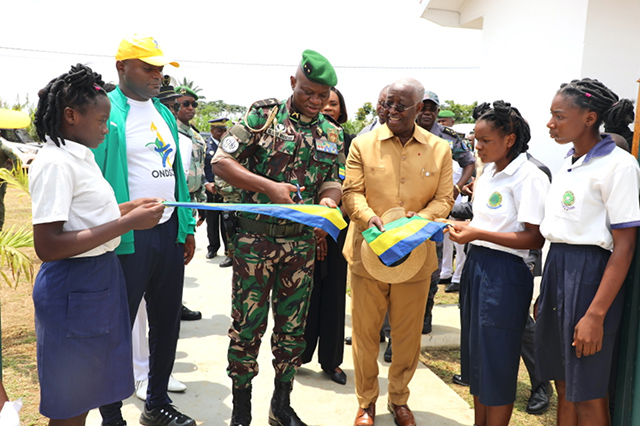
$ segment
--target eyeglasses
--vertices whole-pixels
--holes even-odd
[[[402,113],[407,110],[417,105],[418,103],[409,106],[405,106],[401,104],[395,104],[388,101],[384,102],[384,107],[390,111],[393,107],[398,113]]]
[[[193,108],[197,108],[198,106],[198,102],[196,101],[190,101],[186,100],[181,103],[181,105],[186,108],[187,108],[191,105]]]

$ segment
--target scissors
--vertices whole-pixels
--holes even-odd
[[[302,196],[299,184],[296,183],[295,185],[297,189],[296,195],[295,195],[293,200],[295,203],[299,203],[303,201]]]

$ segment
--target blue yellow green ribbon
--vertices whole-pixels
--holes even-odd
[[[389,266],[406,256],[414,249],[425,241],[430,240],[438,242],[443,241],[443,229],[448,225],[440,222],[429,221],[417,215],[410,218],[404,217],[391,222],[385,225],[385,232],[381,232],[376,226],[363,231],[362,235],[376,255],[378,255],[385,265]]]
[[[342,216],[340,209],[327,207],[322,205],[290,204],[258,204],[224,203],[204,203],[182,202],[163,202],[167,206],[182,207],[196,209],[226,211],[240,211],[266,215],[282,219],[286,219],[312,227],[322,229],[330,235],[333,239],[337,241],[340,230],[344,229],[347,225]]]

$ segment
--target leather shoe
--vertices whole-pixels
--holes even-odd
[[[375,417],[375,402],[371,402],[368,407],[364,409],[360,407],[358,409],[357,415],[353,426],[373,426]]]
[[[552,389],[551,384],[548,380],[538,386],[531,394],[526,408],[526,412],[530,414],[541,414],[547,411],[549,407],[550,402],[550,398],[552,394]]]
[[[469,386],[469,384],[464,381],[461,375],[457,374],[454,374],[452,377],[452,382],[455,384],[462,386]]]
[[[445,293],[449,293],[458,292],[460,287],[460,284],[455,282],[450,283],[445,289]]]
[[[188,308],[184,305],[182,305],[181,314],[181,320],[188,321],[201,320],[202,316],[201,312],[197,311],[193,311]]]
[[[446,285],[451,283],[452,279],[452,277],[447,278],[441,279],[440,279],[438,283],[440,285]]]
[[[233,260],[231,257],[227,256],[219,265],[219,267],[224,268],[229,267],[233,265]]]
[[[390,363],[392,360],[392,343],[390,338],[389,341],[387,345],[387,347],[384,353],[384,361]]]
[[[216,252],[212,250],[208,250],[206,255],[206,259],[211,259],[215,258],[217,254]]]
[[[425,315],[423,322],[422,333],[423,335],[430,334],[432,331],[432,314],[427,314],[429,315]]]
[[[387,406],[390,413],[392,413],[396,425],[401,426],[416,426],[415,420],[413,415],[411,411],[407,405],[396,405],[389,401]]]
[[[346,345],[352,345],[352,337],[350,336],[346,337],[345,337],[344,341]]]
[[[327,374],[331,380],[339,384],[344,385],[345,385],[347,381],[347,377],[343,370],[339,367],[334,368],[336,369],[331,370],[327,369],[323,369],[323,372]]]

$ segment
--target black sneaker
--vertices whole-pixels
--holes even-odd
[[[143,425],[148,426],[195,426],[196,422],[194,420],[178,411],[172,404],[166,404],[152,409],[148,409],[145,403],[144,409],[140,416],[139,422]]]

